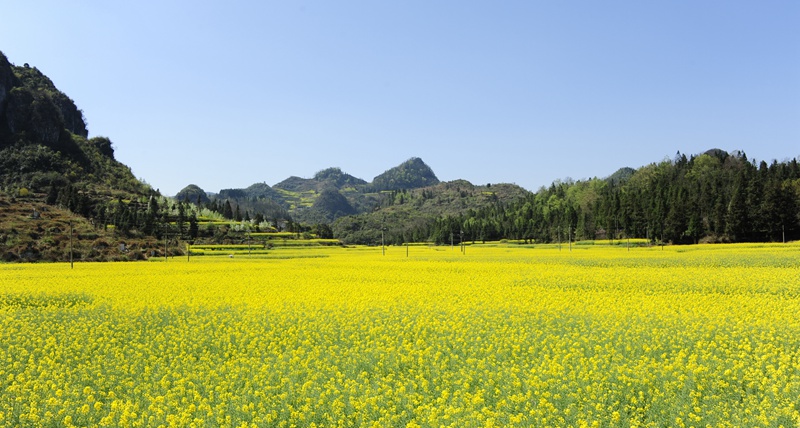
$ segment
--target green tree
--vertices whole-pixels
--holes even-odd
[[[178,232],[182,237],[185,233],[185,224],[187,219],[186,214],[186,208],[184,202],[178,202],[178,213],[176,221],[178,230]]]
[[[731,240],[742,240],[747,236],[750,229],[746,195],[747,191],[744,187],[746,183],[744,177],[739,176],[733,188],[732,195],[727,207],[725,223],[725,234],[729,236]]]
[[[192,212],[191,216],[189,218],[189,228],[188,232],[191,239],[195,239],[198,237],[199,231],[197,218],[195,212]]]
[[[233,219],[234,215],[232,207],[229,200],[226,200],[223,206],[223,209],[222,214],[224,218],[229,219]]]

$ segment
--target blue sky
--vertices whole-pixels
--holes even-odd
[[[800,155],[800,1],[507,1],[501,2],[445,1],[194,2],[184,1],[91,2],[33,1],[13,2],[3,7],[0,48],[13,64],[37,66],[85,112],[91,136],[104,135],[113,141],[118,159],[131,167],[134,174],[170,196],[191,182],[211,192],[263,182],[272,185],[292,175],[310,177],[322,168],[337,167],[366,181],[411,157],[421,157],[443,181],[464,178],[476,184],[512,182],[533,191],[557,179],[603,177],[623,166],[638,167],[681,153],[694,154],[713,148],[745,151],[752,160],[786,160]]]

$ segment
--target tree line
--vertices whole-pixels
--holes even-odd
[[[561,180],[514,200],[489,198],[490,203],[456,213],[431,217],[412,207],[403,211],[384,210],[390,206],[420,205],[437,195],[431,187],[415,196],[405,191],[388,192],[374,213],[340,218],[331,225],[324,224],[306,225],[293,221],[284,208],[267,198],[248,198],[243,201],[213,199],[205,203],[169,202],[154,193],[129,202],[118,198],[101,202],[71,184],[50,188],[48,203],[60,205],[96,221],[97,225],[113,225],[118,232],[160,236],[164,233],[179,234],[187,239],[217,236],[220,232],[210,226],[198,229],[197,209],[205,208],[231,221],[295,232],[310,232],[322,237],[336,237],[351,243],[373,244],[430,241],[441,244],[509,239],[531,242],[553,242],[571,240],[646,238],[653,242],[684,244],[703,242],[745,242],[784,241],[800,239],[800,167],[796,159],[780,162],[750,161],[741,151],[729,154],[719,149],[691,157],[678,153],[675,157],[634,170],[624,168],[608,178],[573,181]],[[451,189],[451,198],[468,202],[469,195]]]
[[[115,232],[125,236],[153,236],[160,239],[165,233],[185,239],[193,239],[198,237],[199,231],[196,211],[186,202],[173,202],[152,191],[149,196],[141,196],[133,200],[123,200],[121,196],[114,199],[97,197],[85,189],[80,189],[70,183],[59,187],[55,186],[50,187],[45,200],[47,204],[60,206],[88,219],[99,229],[113,228]]]
[[[800,240],[800,168],[796,158],[785,162],[748,161],[745,154],[740,152],[729,154],[720,150],[712,150],[689,158],[679,152],[675,158],[603,179],[556,181],[550,186],[509,204],[498,203],[463,215],[439,218],[430,226],[431,240],[440,243],[450,242],[451,233],[470,241],[508,239],[542,242],[561,240],[619,239],[626,237],[646,238],[655,241],[683,244],[705,242],[746,242]]]

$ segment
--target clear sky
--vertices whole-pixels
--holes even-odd
[[[626,165],[635,168],[681,153],[696,154],[711,148],[745,151],[750,159],[778,161],[800,156],[800,1],[452,1],[90,1],[36,0],[5,3],[0,20],[0,48],[14,65],[27,63],[40,69],[85,112],[91,136],[108,136],[114,144],[117,158],[132,168],[134,174],[170,196],[192,182],[211,192],[263,182],[273,185],[290,176],[312,177],[319,170],[335,166],[366,181],[412,157],[421,157],[442,180],[465,179],[477,184],[511,182],[533,191],[557,179],[603,177]]]

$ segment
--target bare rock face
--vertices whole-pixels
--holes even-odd
[[[5,110],[6,101],[9,91],[10,91],[14,81],[14,75],[11,66],[6,57],[1,51],[0,53],[0,117],[2,117]]]
[[[85,138],[88,137],[88,130],[82,112],[68,96],[56,88],[52,81],[39,70],[35,67],[30,67],[26,65],[21,67],[11,66],[18,84],[14,85],[25,89],[31,92],[38,103],[44,103],[51,104],[55,108],[56,118],[61,123],[61,127],[73,134],[81,136]]]
[[[12,65],[4,54],[0,51],[0,148],[15,144],[32,145],[43,145],[82,164],[89,162],[72,136],[89,137],[83,113],[68,96],[56,88],[52,81],[39,70],[26,64],[19,66]],[[113,158],[113,154],[103,153]]]

